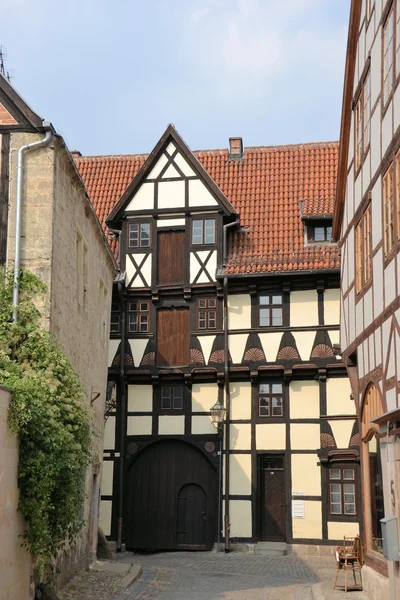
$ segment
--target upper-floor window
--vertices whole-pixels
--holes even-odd
[[[329,470],[329,509],[330,515],[336,516],[337,515],[356,515],[356,503],[355,480],[355,468],[334,468]]]
[[[194,219],[192,222],[192,244],[196,245],[215,244],[215,219]]]
[[[283,299],[281,294],[264,294],[259,296],[259,327],[278,327],[283,325]]]
[[[394,4],[391,8],[383,28],[383,104],[386,104],[394,86],[394,54],[395,46],[394,23]]]
[[[371,204],[370,202],[355,229],[356,259],[356,294],[360,293],[363,288],[370,280],[372,276],[372,243],[371,220]]]
[[[161,386],[161,410],[182,410],[183,408],[184,390],[182,386]]]
[[[216,298],[198,298],[196,302],[196,308],[197,330],[212,330],[217,328],[217,302]]]
[[[150,223],[130,223],[129,226],[129,248],[149,248],[151,239],[150,230]]]
[[[128,331],[131,333],[137,332],[140,333],[145,333],[149,332],[150,322],[149,301],[134,301],[128,303]]]
[[[327,221],[311,223],[307,225],[307,241],[312,243],[313,242],[317,243],[330,242],[332,241],[332,220],[327,220]]]
[[[384,251],[386,255],[392,250],[394,243],[394,226],[393,217],[394,219],[393,210],[394,193],[393,180],[393,164],[391,164],[383,178],[383,212],[384,234]]]
[[[356,170],[360,167],[370,142],[370,127],[371,105],[371,74],[369,69],[368,72],[363,82],[361,91],[355,107],[355,166]]]
[[[279,417],[283,416],[283,387],[282,383],[272,383],[263,383],[259,385],[258,403],[259,417]]]

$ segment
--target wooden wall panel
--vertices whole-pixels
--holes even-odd
[[[189,364],[189,343],[190,339],[189,330],[189,310],[185,309],[159,309],[157,315],[157,364],[160,366],[183,366]]]
[[[158,236],[158,284],[162,285],[184,283],[185,275],[185,231],[166,231],[168,232],[159,231]]]

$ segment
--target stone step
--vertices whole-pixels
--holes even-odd
[[[287,544],[283,542],[259,542],[256,546],[255,553],[260,555],[279,556],[287,555],[288,551]]]

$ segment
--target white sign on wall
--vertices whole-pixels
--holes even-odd
[[[292,500],[292,517],[295,519],[304,519],[305,517],[305,502],[302,500]]]

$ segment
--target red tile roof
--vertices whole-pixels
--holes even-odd
[[[227,274],[253,273],[325,269],[339,269],[340,263],[337,245],[304,246],[304,227],[301,217],[300,202],[304,201],[302,214],[329,215],[333,214],[338,154],[338,142],[328,142],[283,146],[246,148],[242,161],[228,161],[228,150],[213,150],[193,152],[240,215],[240,224],[249,228],[247,232],[230,234]],[[120,156],[76,157],[76,163],[101,222],[105,228],[104,221],[146,159],[148,155],[128,155]],[[116,252],[116,240],[110,240],[114,251]]]

